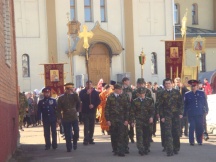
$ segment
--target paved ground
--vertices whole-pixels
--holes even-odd
[[[95,140],[96,144],[94,145],[83,146],[82,142],[83,140],[83,125],[80,125],[80,140],[78,144],[78,149],[70,153],[66,152],[65,142],[60,135],[58,140],[59,142],[58,149],[45,151],[44,148],[43,127],[25,128],[25,131],[21,132],[21,147],[22,153],[21,155],[17,155],[16,160],[11,158],[10,162],[67,162],[71,161],[76,162],[139,162],[143,161],[154,162],[158,161],[163,162],[216,162],[216,136],[211,134],[208,142],[204,141],[203,146],[199,146],[197,145],[193,146],[189,146],[187,137],[181,137],[181,150],[179,154],[168,158],[162,150],[160,139],[160,134],[158,129],[157,133],[157,137],[153,137],[154,142],[151,145],[151,151],[149,155],[141,156],[139,155],[135,144],[129,143],[130,153],[124,157],[113,156],[111,150],[110,137],[107,135],[101,135],[100,126],[96,124],[95,135]]]

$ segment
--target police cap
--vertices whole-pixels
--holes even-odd
[[[141,87],[137,89],[137,93],[141,94],[145,94],[146,93],[146,89],[143,87]]]
[[[46,88],[43,88],[42,93],[50,92],[52,90],[48,87],[44,87]]]
[[[195,86],[199,84],[199,81],[195,80],[189,80],[188,83],[189,84],[192,86]]]

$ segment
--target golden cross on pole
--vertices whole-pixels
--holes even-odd
[[[89,31],[91,32],[88,32],[88,27],[85,25],[83,25],[83,32],[79,33],[79,37],[84,39],[84,43],[83,46],[86,50],[87,52],[89,47],[88,38],[92,38],[93,36],[93,32]],[[88,61],[88,53],[86,53],[86,58]]]

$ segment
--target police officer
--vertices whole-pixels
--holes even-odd
[[[154,111],[154,102],[152,98],[146,97],[145,98],[146,88],[141,87],[137,89],[138,94],[138,98],[134,99],[132,102],[132,106],[131,113],[130,117],[131,117],[132,126],[134,126],[134,120],[136,120],[136,129],[137,145],[138,151],[139,149],[139,153],[142,157],[144,154],[148,154],[150,145],[149,136],[150,138],[150,123],[153,123]]]
[[[65,86],[65,93],[61,96],[58,99],[58,110],[57,108],[58,116],[58,121],[59,125],[61,123],[63,124],[66,142],[66,144],[67,152],[71,152],[72,148],[72,145],[71,140],[73,137],[73,149],[76,150],[77,148],[77,141],[79,137],[79,132],[78,119],[77,112],[79,111],[80,105],[80,100],[77,93],[74,93],[73,88],[74,83],[67,83],[63,86]],[[72,135],[72,127],[74,132]]]
[[[196,80],[189,80],[188,83],[189,84],[191,85],[191,91],[190,91],[185,94],[184,105],[184,116],[188,115],[189,129],[189,142],[191,146],[194,146],[194,130],[196,134],[196,136],[197,144],[202,145],[203,124],[203,115],[207,114],[208,112],[208,107],[206,97],[204,92],[200,90],[198,90],[198,83],[200,83]]]
[[[45,143],[45,150],[49,150],[51,146],[50,133],[50,129],[51,127],[52,137],[52,148],[55,149],[57,148],[57,141],[56,124],[57,120],[56,113],[57,103],[56,105],[56,100],[50,97],[51,96],[50,93],[51,89],[47,87],[43,89],[42,92],[44,95],[44,99],[39,101],[38,106],[38,120],[41,120],[41,114],[42,112],[42,116],[44,131]]]

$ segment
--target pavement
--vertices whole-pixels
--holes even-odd
[[[184,136],[181,139],[181,149],[178,155],[175,155],[171,157],[167,157],[166,153],[162,152],[161,142],[160,135],[160,130],[158,129],[156,133],[156,137],[153,137],[154,142],[151,143],[151,151],[148,155],[140,156],[136,147],[136,143],[129,143],[130,153],[123,157],[115,156],[113,155],[109,135],[102,135],[101,132],[100,125],[96,123],[95,128],[95,133],[94,137],[96,144],[92,145],[85,146],[82,144],[83,140],[83,125],[80,125],[80,138],[78,144],[78,149],[71,152],[66,152],[65,140],[61,136],[58,131],[58,147],[55,151],[53,149],[45,151],[43,132],[43,126],[35,127],[24,128],[24,131],[20,131],[21,138],[20,141],[21,145],[14,156],[9,162],[72,162],[70,161],[77,162],[144,162],[142,161],[155,162],[159,161],[162,162],[216,162],[216,135],[209,135],[210,139],[208,141],[204,141],[202,146],[195,144],[195,146],[190,146],[188,143],[188,138]],[[159,129],[159,124],[156,125]]]

